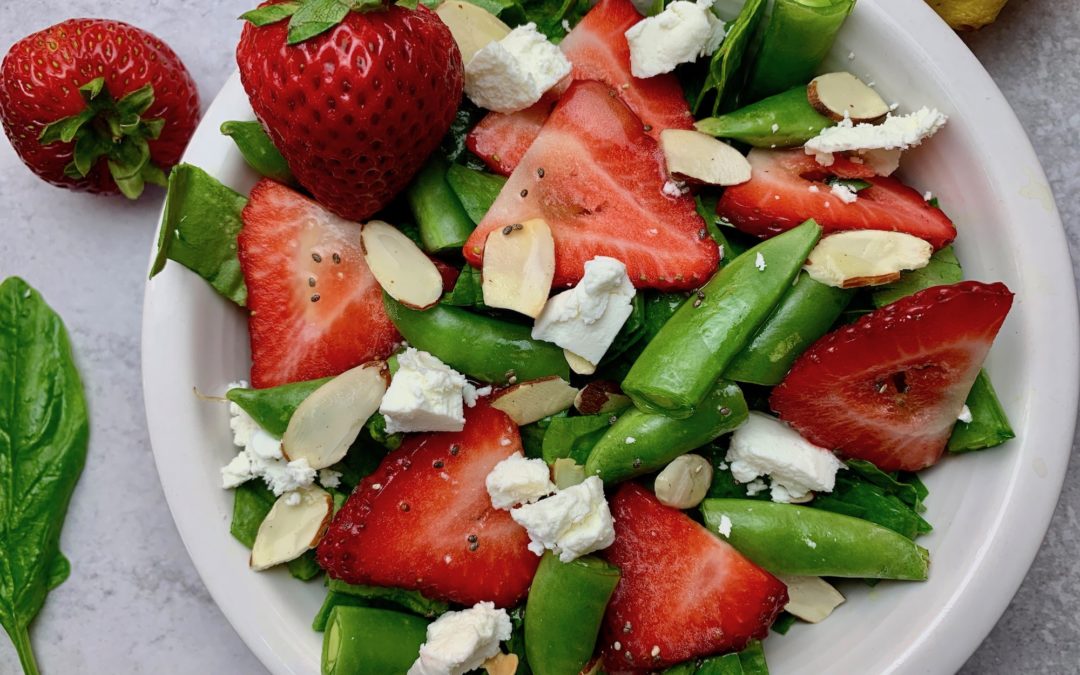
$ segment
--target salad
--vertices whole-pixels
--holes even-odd
[[[924,581],[930,573],[930,553],[915,541],[933,527],[922,515],[928,494],[917,473],[950,456],[1000,445],[1014,436],[982,364],[1012,304],[1004,284],[965,281],[952,245],[958,234],[945,208],[895,177],[905,152],[945,127],[947,116],[920,101],[889,101],[853,73],[820,70],[855,0],[748,0],[744,3],[598,1],[564,3],[446,0],[437,6],[309,0],[267,3],[248,13],[236,58],[256,119],[227,122],[222,128],[262,179],[244,196],[188,163],[172,170],[153,276],[171,259],[196,273],[249,314],[252,370],[225,393],[236,454],[222,470],[222,486],[235,492],[231,533],[248,548],[255,573],[284,565],[295,578],[327,587],[312,629],[323,633],[322,672],[420,675],[630,673],[768,673],[761,640],[801,622],[819,623],[845,600],[836,580]]]

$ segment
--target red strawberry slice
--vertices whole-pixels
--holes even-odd
[[[956,234],[953,224],[943,211],[928,204],[918,192],[893,178],[874,176],[870,169],[837,156],[833,167],[823,167],[800,149],[781,151],[754,149],[748,156],[752,169],[751,181],[726,189],[717,206],[717,213],[745,232],[763,237],[773,236],[812,218],[824,228],[826,234],[837,231],[859,229],[886,230],[904,232],[924,239],[938,249],[952,242]],[[867,180],[871,186],[859,191],[855,202],[848,204],[832,193],[823,179],[831,175]]]
[[[624,483],[610,503],[617,536],[613,545],[602,553],[622,574],[605,614],[601,643],[605,666],[612,671],[656,671],[670,665],[744,647],[750,639],[763,637],[788,600],[786,586],[678,510],[662,505],[652,494],[638,484]]]
[[[814,444],[838,451],[845,456],[870,461],[883,470],[918,470],[938,462],[982,363],[1011,306],[1013,295],[1004,284],[967,281],[952,285],[929,288],[873,312],[853,324],[822,337],[797,360],[782,383],[774,389],[769,403],[781,418]]]
[[[254,387],[270,387],[290,382],[332,376],[367,361],[387,357],[400,337],[384,310],[381,288],[367,267],[360,247],[360,225],[333,215],[312,200],[276,182],[264,179],[253,188],[243,214],[244,226],[238,238],[240,261],[247,288],[252,359],[251,381]]]
[[[640,120],[603,84],[585,81],[573,83],[463,249],[466,260],[479,268],[488,233],[531,218],[543,218],[552,230],[556,254],[555,286],[569,286],[581,279],[584,263],[597,255],[611,256],[624,262],[634,286],[667,289],[692,289],[702,284],[718,266],[718,250],[706,233],[691,196],[669,197],[662,190],[666,179],[664,159],[656,141],[643,132]]]
[[[465,413],[466,423],[463,432],[408,435],[402,446],[388,455],[374,473],[363,480],[335,517],[317,552],[318,562],[330,576],[350,583],[397,587],[419,591],[429,597],[467,605],[489,600],[501,607],[512,607],[525,596],[540,559],[528,550],[529,538],[525,530],[512,520],[507,511],[493,509],[484,480],[497,463],[523,448],[517,428],[506,415],[482,401]]]
[[[691,129],[694,120],[675,75],[666,74],[644,79],[635,78],[631,75],[629,48],[625,35],[626,30],[643,18],[629,0],[601,0],[560,43],[560,47],[573,66],[571,77],[575,80],[595,80],[606,84],[617,92],[630,109],[639,117],[650,135],[658,139],[660,131],[667,128]],[[503,175],[509,175],[538,134],[562,88],[553,97],[525,110],[510,114],[491,113],[475,127],[467,139],[468,147],[485,161],[492,170]]]

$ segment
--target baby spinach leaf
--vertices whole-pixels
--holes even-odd
[[[34,289],[21,279],[13,276],[0,284],[0,363],[0,623],[11,637],[25,673],[33,675],[38,672],[28,633],[29,626],[41,608],[49,590],[63,582],[71,567],[59,550],[59,538],[72,493],[85,463],[90,431],[82,384],[74,363],[69,338],[61,320]]]
[[[293,414],[302,401],[332,378],[323,378],[291,383],[263,389],[237,388],[230,389],[226,394],[226,398],[240,407],[270,434],[279,437],[283,435]]]
[[[592,449],[612,424],[613,415],[601,414],[573,417],[553,417],[547,429],[542,444],[542,456],[545,462],[552,465],[558,458],[572,458],[579,464],[584,465]]]
[[[745,675],[769,675],[769,670],[766,661],[762,645],[759,640],[752,640],[742,651],[738,652],[738,655],[742,670]]]
[[[948,443],[947,450],[951,453],[963,453],[997,446],[1015,437],[1015,434],[985,370],[981,370],[967,397],[966,403],[972,416],[972,422],[957,421]]]
[[[259,527],[273,506],[276,500],[272,491],[261,480],[252,480],[238,486],[234,491],[234,504],[230,532],[236,539],[249,548],[253,546]]]
[[[150,271],[151,279],[164,268],[168,258],[178,262],[205,279],[220,294],[242,306],[246,303],[246,289],[237,253],[237,236],[242,227],[241,213],[247,201],[245,197],[225,186],[197,167],[187,164],[181,164],[174,167],[169,177],[163,219],[157,244],[157,255]]]
[[[486,308],[483,298],[481,270],[466,264],[462,269],[453,288],[443,296],[441,302],[448,305],[463,307]]]
[[[928,264],[921,269],[905,272],[899,280],[879,287],[873,291],[872,297],[875,307],[882,307],[922,290],[935,286],[957,283],[963,279],[963,272],[951,244],[933,253]]]
[[[742,66],[752,38],[764,14],[768,3],[763,0],[747,0],[740,13],[728,28],[724,41],[713,55],[709,64],[708,72],[699,93],[693,97],[693,107],[695,112],[700,108],[703,101],[709,94],[714,93],[713,114],[718,114],[730,103],[734,96],[734,88],[740,84],[737,80],[742,73]]]
[[[430,618],[435,617],[448,611],[449,607],[447,603],[427,598],[416,591],[406,590],[398,588],[354,585],[335,579],[329,579],[328,588],[332,592],[355,596],[370,601],[377,606],[383,606],[387,603],[405,609],[421,616]]]
[[[833,493],[819,493],[808,506],[868,520],[913,539],[932,530],[931,525],[918,514],[924,509],[922,502],[928,491],[915,474],[885,473],[870,463],[860,460],[848,460],[848,470],[838,473]]]
[[[446,179],[468,216],[477,225],[490,208],[501,191],[507,179],[501,176],[471,169],[458,164],[451,164],[447,172]]]
[[[573,27],[591,8],[593,3],[589,0],[524,0],[522,3],[528,20],[536,23],[538,31],[544,34],[557,44],[569,32],[567,26]]]
[[[468,2],[484,9],[497,17],[509,26],[513,27],[525,23],[529,20],[526,16],[525,8],[516,0],[467,0]]]
[[[313,549],[307,551],[299,557],[288,562],[286,566],[291,576],[302,581],[309,581],[320,575],[323,571],[316,561],[316,553]]]

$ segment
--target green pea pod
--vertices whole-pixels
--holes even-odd
[[[719,380],[689,418],[678,419],[633,408],[624,413],[596,443],[585,464],[586,475],[598,475],[607,485],[658,470],[677,457],[708,443],[722,434],[733,430],[747,419],[748,409],[740,388],[730,381]]]
[[[971,412],[972,419],[970,423],[957,421],[947,446],[947,450],[952,453],[963,453],[998,446],[1016,436],[999,401],[986,371],[981,370],[967,398],[966,404]]]
[[[739,653],[731,653],[720,656],[714,657],[704,660],[695,672],[695,675],[744,675]]]
[[[420,171],[405,192],[411,210],[419,226],[422,244],[425,251],[432,253],[453,249],[460,249],[475,227],[475,223],[470,218],[447,181],[447,171],[449,164],[443,156],[435,153]]]
[[[490,208],[508,179],[504,177],[476,170],[457,164],[450,164],[446,174],[446,179],[468,216],[477,225]]]
[[[779,384],[797,357],[819,338],[827,333],[853,296],[853,290],[836,288],[817,282],[802,271],[797,278],[794,287],[788,290],[774,311],[759,329],[750,342],[732,361],[725,372],[725,377],[736,381],[771,386]]]
[[[293,176],[285,159],[273,143],[259,121],[225,121],[220,128],[221,133],[231,138],[249,166],[261,175],[283,183],[290,184],[294,182]]]
[[[478,380],[498,384],[507,384],[510,377],[515,376],[518,381],[527,381],[555,375],[569,381],[569,367],[562,350],[553,344],[532,339],[529,326],[510,323],[486,316],[471,313],[458,308],[440,305],[421,311],[409,309],[384,294],[384,305],[391,320],[405,339],[416,348],[430,353],[462,373]]]
[[[646,347],[623,381],[622,388],[640,409],[680,418],[688,417],[709,392],[733,359],[745,346],[789,288],[821,234],[821,227],[811,220],[791,230],[759,244],[734,260],[713,276],[700,290],[696,298],[683,304]]]
[[[856,0],[774,0],[771,13],[765,23],[761,41],[746,89],[747,100],[754,101],[786,90],[798,84],[805,84],[811,79],[830,50],[843,23],[854,7]]]
[[[326,596],[322,605],[313,620],[312,625],[312,629],[316,632],[324,632],[329,621],[330,615],[337,606],[368,607],[372,605],[368,600],[355,596],[329,591]]]
[[[805,85],[799,85],[786,91],[769,97],[723,115],[701,119],[694,124],[698,131],[720,138],[736,140],[756,147],[771,148],[784,148],[800,146],[826,128],[836,123],[817,112],[809,103]]]
[[[407,672],[417,658],[420,647],[425,642],[428,620],[412,615],[377,608],[354,606],[337,606],[332,609],[324,633],[322,655],[322,675],[399,675]]]
[[[524,618],[525,648],[529,665],[537,675],[562,675],[581,672],[592,657],[606,607],[620,577],[619,569],[593,556],[583,557],[566,564],[549,552],[543,556],[530,588]]]
[[[909,539],[891,530],[857,518],[808,507],[747,499],[707,499],[700,506],[707,528],[717,533],[725,516],[730,522],[730,536],[725,537],[733,546],[755,563],[774,574],[882,579],[925,580],[928,576],[929,552]]]

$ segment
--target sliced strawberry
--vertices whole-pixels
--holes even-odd
[[[239,258],[247,288],[252,359],[251,381],[254,387],[270,387],[290,382],[332,376],[367,361],[387,357],[400,337],[384,311],[381,289],[367,267],[360,246],[360,225],[333,215],[308,198],[274,181],[263,179],[252,190],[243,214],[244,226],[238,238]]]
[[[443,285],[443,291],[447,292],[453,289],[460,274],[460,269],[432,256],[429,256],[441,276]]]
[[[787,230],[811,218],[817,221],[827,233],[844,230],[869,229],[905,232],[928,241],[937,249],[952,242],[956,234],[953,224],[943,211],[928,204],[919,193],[894,178],[874,176],[867,166],[856,164],[838,155],[833,166],[823,167],[800,149],[781,151],[754,149],[748,156],[752,169],[751,181],[726,189],[717,206],[717,213],[745,232],[763,237],[771,236]],[[859,192],[856,200],[849,205],[833,194],[824,179],[831,175],[846,178],[861,178],[872,184]]]
[[[609,504],[615,521],[616,542],[602,554],[621,570],[621,579],[615,590],[605,615],[600,645],[606,667],[611,671],[656,671],[670,665],[744,647],[750,639],[763,637],[788,600],[786,586],[680,511],[661,504],[652,493],[634,483],[623,484]]]
[[[1004,284],[967,281],[952,285],[932,287],[884,307],[820,339],[797,360],[782,383],[774,389],[769,403],[781,418],[814,444],[838,451],[845,456],[870,461],[883,470],[919,470],[938,461],[986,355],[1011,306],[1013,295]]]
[[[540,559],[528,550],[529,538],[525,530],[512,520],[507,511],[493,509],[484,481],[496,463],[523,449],[517,428],[506,415],[480,400],[474,408],[466,409],[466,423],[463,432],[408,435],[401,447],[389,454],[374,473],[363,480],[339,511],[317,550],[318,561],[330,576],[350,583],[397,587],[419,591],[429,597],[467,605],[489,600],[501,607],[513,606],[525,596]]]
[[[617,92],[630,109],[639,117],[650,135],[658,139],[660,131],[667,128],[691,129],[694,120],[675,75],[666,74],[644,79],[635,78],[631,75],[629,48],[625,35],[626,30],[643,18],[629,0],[601,0],[570,32],[560,43],[560,47],[573,66],[571,77],[575,80],[595,80],[606,84]],[[564,85],[539,103],[528,109],[510,114],[491,113],[480,122],[468,136],[468,147],[486,162],[492,170],[503,175],[509,175],[536,137],[551,111],[553,105]]]
[[[481,267],[484,246],[489,232],[532,218],[543,218],[552,230],[556,254],[555,286],[569,286],[581,279],[584,263],[597,255],[611,256],[624,262],[634,286],[667,289],[691,289],[702,284],[718,266],[718,250],[706,233],[691,196],[668,197],[662,191],[666,179],[664,159],[656,141],[642,131],[640,120],[603,84],[585,81],[572,83],[548,121],[463,249],[467,261]]]

